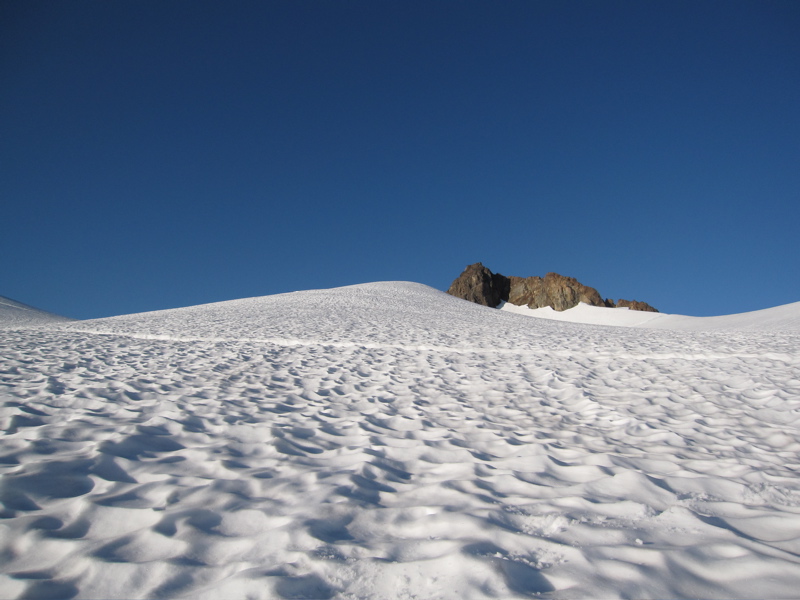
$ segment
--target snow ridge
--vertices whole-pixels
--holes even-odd
[[[18,327],[44,325],[56,322],[70,321],[71,319],[40,310],[22,303],[0,296],[0,329],[10,327]]]

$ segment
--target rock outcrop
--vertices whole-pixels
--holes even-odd
[[[546,274],[544,278],[534,277],[523,278],[517,277],[510,277],[510,292],[506,300],[512,304],[534,308],[549,306],[558,311],[562,311],[573,307],[582,302],[595,306],[606,306],[606,304],[596,289],[583,285],[575,279],[551,272]]]
[[[451,285],[446,293],[489,307],[496,307],[504,301],[517,305],[538,308],[549,306],[555,310],[562,311],[573,307],[582,302],[593,306],[610,307],[627,307],[632,310],[659,312],[654,308],[645,302],[621,300],[617,303],[609,299],[604,300],[595,288],[583,285],[575,279],[550,272],[543,277],[532,277],[524,278],[513,276],[509,277],[493,273],[479,262],[466,267],[464,271]]]
[[[455,279],[446,293],[484,306],[497,307],[501,301],[507,301],[509,294],[509,283],[507,278],[499,274],[494,274],[479,262],[466,267],[461,276]]]
[[[616,303],[616,307],[626,307],[630,310],[644,311],[651,312],[659,312],[657,309],[648,304],[644,302],[633,300],[632,301],[621,299]]]

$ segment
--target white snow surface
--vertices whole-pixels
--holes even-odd
[[[583,303],[564,311],[556,311],[550,307],[534,309],[503,302],[498,308],[504,311],[540,318],[578,323],[695,331],[728,330],[750,330],[771,331],[800,330],[800,302],[746,313],[711,317],[696,317],[631,310],[625,307],[612,309],[593,306]]]
[[[391,282],[294,293],[96,320],[26,327],[6,324],[0,332],[0,597],[5,598],[670,598],[793,598],[800,586],[800,303],[744,315],[703,319],[668,316],[626,327],[534,318],[478,306],[418,284]]]
[[[44,311],[35,308],[8,298],[0,296],[0,329],[11,327],[30,326],[34,326],[72,320],[67,318]]]

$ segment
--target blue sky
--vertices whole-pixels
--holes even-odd
[[[800,2],[790,1],[515,2],[462,1],[247,1],[159,0],[73,1],[3,0],[0,14],[0,294],[67,316],[89,318],[380,280],[412,280],[445,290],[467,264],[480,261],[497,273],[525,276],[557,271],[595,287],[606,297],[643,299],[665,312],[704,316],[760,309],[800,300]]]

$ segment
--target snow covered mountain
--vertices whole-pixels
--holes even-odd
[[[748,314],[700,319],[640,312],[634,323],[625,309],[577,308],[541,319],[478,306],[418,284],[389,282],[271,296],[97,320],[23,326],[8,319],[0,332],[0,557],[1,598],[228,598],[586,598],[709,598],[796,597],[800,577],[800,303]]]

